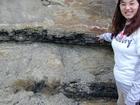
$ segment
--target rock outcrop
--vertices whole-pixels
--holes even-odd
[[[0,68],[0,105],[116,105],[117,94],[112,71],[114,63],[113,56],[113,52],[109,42],[100,43],[95,36],[110,31],[111,21],[115,7],[116,1],[114,0],[18,0],[1,0],[0,7]]]

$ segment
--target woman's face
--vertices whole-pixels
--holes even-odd
[[[137,0],[121,0],[120,3],[120,8],[122,15],[128,20],[126,21],[130,21],[135,15],[136,14],[139,7],[139,4]]]

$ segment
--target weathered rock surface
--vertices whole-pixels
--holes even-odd
[[[51,28],[67,30],[72,31],[87,32],[99,34],[108,31],[108,29],[110,25],[112,16],[114,11],[114,7],[116,2],[115,0],[68,0],[27,0],[20,1],[14,0],[11,1],[7,0],[1,0],[0,7],[1,12],[0,13],[0,23],[1,28],[7,28],[5,27],[14,28],[18,28],[33,27],[42,26],[45,28]]]
[[[24,103],[24,105],[35,105],[41,103],[41,105],[46,105],[45,102],[49,105],[74,105],[79,102],[83,104],[88,100],[92,103],[93,102],[104,102],[103,99],[107,100],[108,98],[117,99],[116,88],[114,84],[114,79],[112,73],[112,69],[113,61],[112,57],[113,55],[112,51],[109,46],[89,46],[69,45],[40,43],[33,43],[29,44],[4,42],[5,43],[1,43],[0,52],[0,80],[0,94],[1,100],[0,98],[0,103],[4,105],[9,105],[18,104],[20,105]],[[96,101],[97,98],[100,98],[100,101]]]

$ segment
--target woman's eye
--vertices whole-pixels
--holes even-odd
[[[126,4],[125,3],[121,3],[120,6],[125,6]]]
[[[134,3],[130,3],[131,6],[135,4]]]

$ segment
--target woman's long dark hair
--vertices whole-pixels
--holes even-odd
[[[112,21],[112,28],[111,26],[112,34],[112,39],[114,36],[118,36],[116,35],[121,32],[124,28],[124,26],[125,28],[124,32],[124,35],[125,33],[128,37],[129,36],[140,27],[140,0],[137,0],[139,4],[139,7],[137,12],[135,16],[131,19],[131,23],[125,27],[125,23],[127,22],[125,21],[127,21],[125,17],[121,14],[120,8],[119,4],[120,6],[120,1],[122,0],[118,0],[118,1],[114,15]]]

